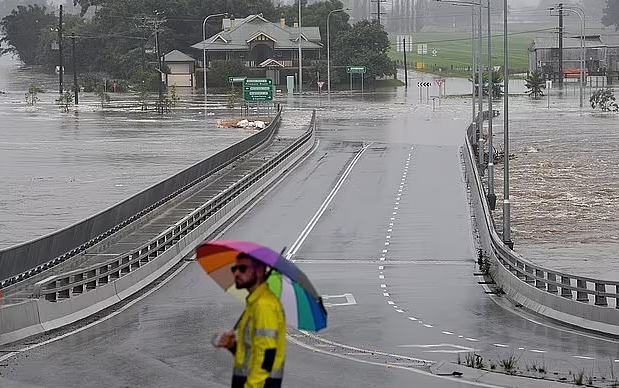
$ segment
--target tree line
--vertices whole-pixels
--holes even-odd
[[[275,6],[271,0],[178,0],[173,2],[164,0],[75,0],[74,7],[65,7],[62,24],[65,72],[72,72],[71,39],[75,39],[77,65],[80,74],[89,73],[90,77],[116,79],[119,85],[138,82],[138,70],[142,69],[148,74],[151,83],[156,79],[157,57],[156,39],[162,55],[174,49],[196,56],[198,51],[189,47],[202,39],[202,22],[208,14],[227,13],[232,17],[242,18],[252,14],[262,13],[266,20],[277,23],[282,16],[288,25],[293,25],[298,14],[298,4]],[[37,66],[46,71],[53,71],[58,64],[58,27],[59,13],[55,6],[29,3],[24,5],[18,5],[0,21],[0,54],[15,54],[27,66]],[[351,26],[347,12],[334,12],[330,18],[331,69],[351,65],[365,65],[368,70],[366,78],[394,74],[394,64],[387,56],[389,45],[388,37],[382,25],[369,21],[360,21]],[[327,0],[310,4],[302,4],[302,26],[307,27],[319,27],[326,52],[326,22],[329,11],[344,8],[341,0]],[[219,33],[221,26],[220,19],[212,17],[206,27],[206,37]],[[332,73],[332,84],[338,81],[338,71]],[[309,73],[308,82],[313,82]],[[345,79],[342,73],[339,77]]]

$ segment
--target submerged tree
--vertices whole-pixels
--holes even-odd
[[[539,98],[544,96],[543,89],[547,88],[546,87],[545,82],[545,77],[540,68],[529,73],[525,81],[525,85],[527,89],[526,94],[535,99],[539,99]]]
[[[596,91],[590,98],[590,103],[592,108],[595,109],[599,107],[603,112],[608,112],[610,111],[615,112],[619,111],[619,106],[616,102],[616,99],[613,92],[610,88],[605,88]]]

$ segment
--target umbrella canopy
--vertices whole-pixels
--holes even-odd
[[[321,298],[305,274],[294,264],[278,253],[266,247],[251,242],[236,240],[206,241],[198,247],[196,251],[198,263],[222,288],[239,299],[244,300],[248,291],[236,289],[234,278],[231,268],[240,252],[262,262],[273,270],[267,280],[268,286],[275,295],[279,297],[284,309],[288,326],[303,330],[318,331],[326,327],[327,319],[327,313],[323,305]]]

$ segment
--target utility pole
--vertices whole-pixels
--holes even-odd
[[[161,56],[159,40],[159,30],[157,24],[157,28],[155,32],[155,40],[157,56],[158,70],[158,75],[157,73],[158,81],[158,91],[159,99],[157,109],[159,113],[163,113],[163,106],[162,104],[163,100],[162,77]]]
[[[302,83],[303,85],[302,76],[302,34],[301,25],[302,27],[301,20],[302,0],[298,0],[298,54],[299,60],[298,69],[299,73],[298,78],[299,86],[298,90],[301,97],[302,95]]]
[[[385,2],[387,0],[370,0],[370,2],[376,2],[377,4],[377,12],[371,14],[376,14],[378,23],[381,24],[381,15],[386,13],[381,11],[381,5],[380,7],[381,2]]]
[[[63,6],[60,4],[59,11],[58,37],[59,57],[59,94],[62,95],[63,93],[63,35]]]
[[[558,6],[559,16],[559,24],[558,28],[559,42],[558,44],[559,48],[559,62],[558,67],[559,73],[559,77],[558,81],[561,86],[563,85],[563,31],[564,27],[563,20],[563,4],[559,2]]]
[[[409,87],[408,86],[407,66],[406,49],[406,40],[404,37],[402,41],[403,45],[404,64],[405,78],[405,88]]]
[[[155,30],[155,42],[157,57],[158,70],[157,74],[158,80],[158,92],[159,96],[158,103],[158,112],[162,114],[164,110],[163,103],[163,95],[164,93],[163,88],[162,75],[164,71],[161,53],[160,44],[160,26],[165,22],[165,18],[161,18],[156,11],[157,17],[152,20],[153,25]]]
[[[73,71],[74,91],[75,105],[77,106],[79,102],[79,94],[78,81],[77,70],[76,49],[75,34],[73,31],[71,35],[72,43],[72,51],[73,67]]]

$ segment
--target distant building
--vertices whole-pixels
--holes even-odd
[[[275,84],[285,83],[285,76],[295,74],[295,70],[298,70],[298,59],[299,38],[301,42],[303,66],[314,66],[319,59],[322,47],[319,27],[303,27],[299,29],[297,25],[290,27],[285,24],[285,19],[281,19],[279,23],[273,23],[267,20],[260,15],[251,15],[242,19],[223,19],[223,30],[215,35],[190,47],[200,50],[206,49],[207,59],[207,69],[212,66],[213,61],[220,60],[238,60],[248,67],[255,69],[264,69],[266,77],[273,78]]]
[[[166,65],[169,69],[169,73],[167,75],[167,80],[166,85],[171,86],[175,85],[178,87],[188,87],[195,88],[195,80],[196,60],[193,58],[177,50],[173,50],[162,57]]]
[[[606,76],[609,82],[619,77],[619,39],[615,37],[606,37],[598,35],[585,36],[585,64],[586,74],[591,75]],[[538,37],[533,40],[529,48],[529,70],[540,69],[551,78],[555,79],[559,78],[559,53],[557,37]],[[564,77],[578,77],[581,57],[581,41],[580,36],[563,38],[563,65]]]

